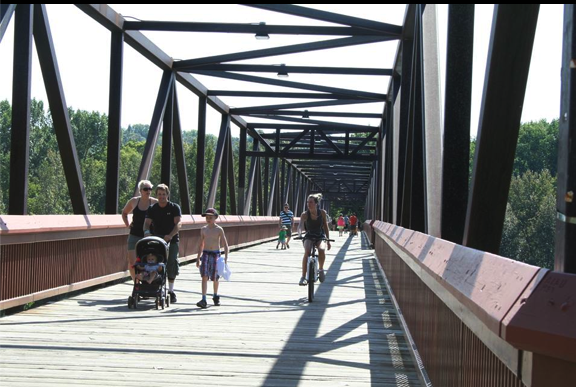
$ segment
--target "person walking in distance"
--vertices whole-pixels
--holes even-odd
[[[279,226],[281,229],[284,225],[286,228],[286,248],[290,248],[289,243],[291,238],[294,221],[294,215],[292,211],[290,211],[288,203],[285,203],[283,209],[279,215]]]

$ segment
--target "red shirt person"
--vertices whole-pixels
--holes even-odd
[[[351,232],[354,235],[358,234],[357,233],[357,225],[358,219],[355,214],[352,214],[349,219],[350,223],[350,226]]]

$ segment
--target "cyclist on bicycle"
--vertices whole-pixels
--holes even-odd
[[[325,274],[323,268],[325,260],[325,246],[324,239],[329,239],[329,230],[326,212],[318,207],[320,201],[322,196],[320,193],[315,195],[310,195],[307,200],[307,204],[308,210],[302,213],[298,229],[299,236],[302,236],[302,227],[306,232],[304,239],[304,245],[305,251],[302,262],[302,276],[298,285],[305,286],[306,284],[307,259],[311,252],[315,240],[318,251],[319,263],[319,278],[320,282],[324,282],[325,278]],[[331,247],[330,240],[327,243],[328,251]]]

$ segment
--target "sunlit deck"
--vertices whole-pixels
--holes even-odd
[[[200,298],[200,280],[194,264],[183,266],[176,282],[178,302],[163,310],[156,310],[152,301],[142,301],[137,310],[128,309],[126,301],[132,286],[127,282],[83,294],[0,319],[0,385],[162,385],[275,386],[320,385],[420,386],[420,382],[402,329],[372,251],[365,248],[360,238],[347,237],[338,237],[327,257],[327,280],[317,287],[316,300],[310,305],[306,297],[306,289],[297,285],[300,274],[301,244],[294,240],[289,250],[276,250],[274,241],[230,253],[230,263],[233,272],[232,281],[221,283],[222,306],[201,310],[194,305]],[[209,302],[212,291],[209,283]]]

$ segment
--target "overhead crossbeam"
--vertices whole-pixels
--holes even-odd
[[[264,84],[278,86],[331,93],[344,96],[348,95],[356,97],[360,97],[375,101],[384,101],[387,95],[376,93],[366,92],[355,90],[345,89],[311,84],[299,82],[287,81],[249,75],[220,71],[213,71],[192,69],[187,71],[197,74],[228,79]],[[175,62],[175,67],[178,71],[182,71],[182,69],[176,67],[177,62]]]
[[[348,26],[393,34],[399,37],[402,33],[402,27],[400,26],[370,20],[343,15],[331,12],[323,11],[305,7],[287,4],[243,4],[243,5],[256,8],[308,18],[332,23],[348,25]]]
[[[313,51],[336,48],[387,41],[397,39],[392,37],[384,36],[354,36],[350,37],[298,44],[273,48],[234,53],[180,61],[174,62],[174,69],[180,71],[188,70],[192,69],[196,66],[221,63],[275,56]]]
[[[292,35],[353,36],[361,35],[378,36],[386,36],[397,38],[397,34],[383,31],[369,30],[363,28],[351,27],[315,26],[283,25],[252,24],[238,23],[212,23],[169,21],[162,21],[143,20],[139,21],[126,21],[124,24],[124,30],[157,31],[201,32],[222,33],[267,34]]]
[[[212,65],[195,66],[194,70],[219,71],[248,72],[278,73],[281,70],[290,73],[317,74],[359,75],[378,76],[393,76],[393,69],[365,68],[333,67],[294,66],[283,65],[281,66],[276,65],[228,64],[214,64]]]

